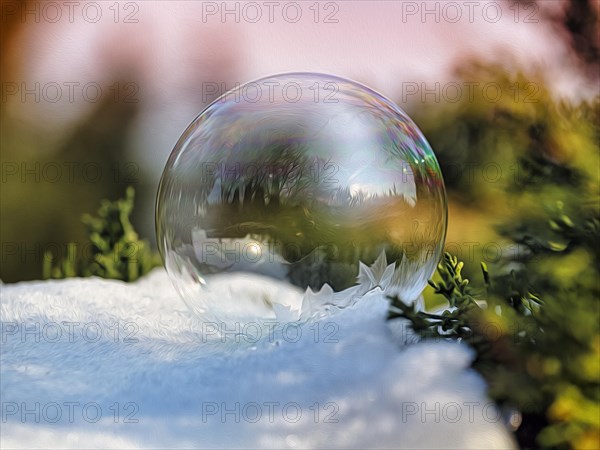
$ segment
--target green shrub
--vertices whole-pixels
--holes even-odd
[[[151,250],[149,243],[144,240],[140,240],[130,220],[130,216],[134,205],[134,188],[128,187],[126,193],[126,198],[111,202],[107,200],[102,201],[96,217],[87,214],[82,217],[82,221],[86,228],[89,242],[85,243],[85,248],[91,248],[90,255],[78,256],[76,251],[77,247],[76,243],[69,244],[66,258],[53,266],[53,255],[47,251],[44,258],[43,278],[87,277],[91,276],[128,281],[134,281],[161,264],[160,256]]]
[[[536,142],[553,142],[552,151],[540,148],[531,151],[536,143],[529,143],[529,148],[516,150],[522,176],[508,191],[505,200],[511,204],[511,212],[498,226],[499,235],[519,250],[503,257],[490,272],[483,262],[481,282],[471,283],[462,275],[463,263],[450,254],[446,254],[431,285],[437,297],[442,298],[446,306],[441,312],[418,311],[411,305],[398,298],[392,299],[389,318],[403,317],[409,319],[414,330],[425,338],[442,338],[462,340],[474,348],[477,355],[474,366],[488,382],[490,396],[501,405],[515,408],[521,413],[522,423],[515,433],[522,448],[567,449],[600,449],[600,212],[598,171],[599,103],[598,98],[591,104],[585,103],[576,108],[548,103],[545,108],[561,117],[561,128],[555,131],[541,120],[540,134],[532,137]],[[572,154],[557,164],[557,155]]]

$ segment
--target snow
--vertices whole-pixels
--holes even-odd
[[[0,445],[4,448],[430,448],[448,449],[514,448],[514,443],[493,403],[485,396],[486,384],[469,366],[474,355],[466,345],[446,342],[416,342],[403,321],[396,321],[391,328],[385,321],[387,302],[377,289],[354,305],[309,323],[271,326],[269,333],[251,323],[238,324],[204,323],[192,316],[173,288],[164,270],[158,270],[133,284],[92,278],[1,285],[1,373],[2,421],[0,425]]]

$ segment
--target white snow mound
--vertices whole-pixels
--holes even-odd
[[[484,381],[469,367],[473,356],[468,347],[454,342],[410,343],[405,322],[398,322],[393,333],[385,322],[387,303],[382,293],[370,293],[357,303],[317,322],[272,326],[267,334],[264,327],[200,322],[193,318],[175,292],[164,270],[157,270],[134,284],[90,278],[0,285],[1,327],[0,391],[2,411],[0,445],[4,448],[397,448],[452,449],[514,448],[514,443],[493,403],[486,397]]]

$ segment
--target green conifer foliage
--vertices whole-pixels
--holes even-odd
[[[514,155],[519,165],[519,178],[507,191],[505,200],[511,205],[511,213],[502,218],[497,228],[498,234],[516,250],[506,255],[491,269],[482,263],[482,276],[471,284],[462,273],[463,263],[449,253],[445,255],[430,286],[446,305],[434,314],[416,309],[399,298],[392,299],[389,318],[403,317],[409,319],[414,330],[424,338],[460,339],[473,347],[477,355],[474,366],[489,383],[489,395],[501,405],[517,409],[521,414],[522,422],[515,432],[521,448],[568,449],[600,449],[600,218],[598,149],[600,100],[596,99],[575,107],[546,100],[544,115],[531,117],[528,122],[539,121],[523,149],[515,139]]]
[[[82,217],[82,221],[86,228],[89,241],[82,246],[91,250],[83,257],[78,257],[76,253],[77,243],[69,243],[66,258],[54,265],[52,253],[46,252],[44,259],[43,277],[48,278],[86,277],[92,276],[127,281],[134,281],[161,264],[159,255],[151,249],[148,242],[140,239],[131,222],[130,217],[134,204],[134,188],[128,187],[125,198],[115,201],[103,200],[96,216],[87,214]]]

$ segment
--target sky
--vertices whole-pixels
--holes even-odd
[[[37,82],[52,96],[50,83],[59,83],[63,93],[58,102],[45,101],[44,96],[36,103],[8,102],[13,114],[53,130],[55,136],[94,108],[94,102],[85,100],[82,90],[89,82],[88,97],[93,97],[95,83],[109,90],[117,74],[121,74],[120,93],[140,101],[142,114],[133,137],[134,144],[154,168],[161,166],[180,133],[214,96],[214,89],[226,90],[246,81],[279,72],[296,71],[316,71],[336,74],[363,82],[391,98],[409,103],[419,101],[423,92],[453,79],[453,69],[469,56],[518,64],[526,69],[538,65],[544,69],[556,91],[565,95],[580,95],[581,87],[565,59],[567,51],[543,19],[543,12],[507,2],[484,1],[470,2],[352,1],[322,2],[147,2],[118,2],[118,8],[107,2],[78,2],[71,10],[63,4],[60,11],[42,6],[25,16],[28,22],[15,46],[22,61],[15,78],[29,88]],[[80,83],[73,91],[73,99],[67,98],[68,87],[65,83]],[[559,8],[562,2],[542,2],[543,8]]]

